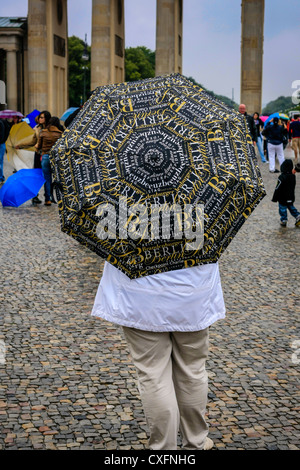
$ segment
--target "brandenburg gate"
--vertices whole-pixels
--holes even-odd
[[[28,0],[28,18],[0,18],[0,81],[6,85],[6,104],[0,103],[2,108],[17,109],[25,114],[35,109],[48,109],[52,114],[60,116],[68,106],[68,4],[67,0]],[[100,85],[124,82],[125,29],[124,24],[124,0],[92,0],[91,81],[91,90]],[[241,87],[240,102],[246,103],[248,113],[261,110],[264,14],[264,0],[242,0],[241,13]],[[183,11],[183,0],[156,0],[156,76],[175,72],[182,73]],[[205,41],[199,30],[199,41]],[[195,56],[195,61],[202,59]]]

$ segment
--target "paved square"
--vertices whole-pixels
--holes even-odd
[[[120,327],[89,317],[101,275],[103,260],[60,231],[57,206],[33,206],[29,202],[18,208],[0,208],[0,248],[1,270],[0,299],[0,449],[147,449],[147,429],[136,383],[135,372]],[[279,226],[278,205],[270,202],[278,175],[269,173],[268,164],[259,163],[267,191],[267,195],[242,228],[219,261],[228,317],[210,327],[210,354],[207,366],[209,377],[208,421],[216,449],[244,450],[261,449],[300,450],[299,389],[300,384],[299,277],[300,231],[290,216],[286,229]],[[300,174],[297,174],[296,207],[300,209]],[[5,177],[13,172],[5,156]],[[287,147],[285,156],[294,158],[291,150]]]

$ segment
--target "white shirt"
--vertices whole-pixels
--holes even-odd
[[[208,327],[217,320],[225,317],[225,308],[219,270],[218,263],[197,266],[184,269],[155,274],[136,279],[131,279],[106,261],[103,273],[96,296],[91,316],[99,317],[110,322],[125,326],[148,331],[180,331],[184,332],[201,330]]]

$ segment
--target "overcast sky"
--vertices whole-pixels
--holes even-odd
[[[192,76],[195,80],[216,93],[231,97],[234,89],[234,100],[239,103],[240,91],[240,53],[241,31],[241,0],[183,0],[183,75]],[[299,54],[300,32],[300,0],[265,0],[264,56],[263,79],[263,105],[280,96],[291,96],[294,90],[292,86],[293,81],[300,80],[300,63]],[[133,47],[143,45],[155,51],[156,0],[125,0],[125,47]],[[83,39],[87,33],[88,44],[91,44],[91,20],[92,0],[68,0],[68,22],[69,36],[75,35]],[[0,16],[27,16],[27,0],[14,0],[7,2],[1,0],[0,11]]]

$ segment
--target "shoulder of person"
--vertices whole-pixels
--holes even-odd
[[[50,132],[57,132],[62,133],[62,132],[58,127],[54,126],[50,126],[49,129]]]

